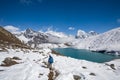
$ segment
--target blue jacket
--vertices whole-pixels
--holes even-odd
[[[51,56],[50,55],[48,61],[51,65],[53,62],[53,57]]]

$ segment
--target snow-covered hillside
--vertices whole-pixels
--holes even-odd
[[[98,51],[103,50],[112,51],[116,51],[117,53],[115,54],[120,54],[120,28],[116,28],[116,29],[111,30],[107,32],[100,34],[99,35],[90,37],[85,39],[81,41],[76,42],[76,44],[75,44],[77,48],[88,49]]]
[[[14,50],[9,48],[7,52],[0,52],[0,64],[2,64],[5,62],[4,59],[8,57],[12,59],[12,60],[17,62],[19,64],[15,64],[10,66],[0,66],[0,80],[119,80],[120,78],[120,60],[115,60],[110,62],[102,63],[95,63],[83,60],[79,60],[67,57],[57,55],[53,54],[52,54],[50,49],[47,49],[43,48],[45,49],[34,50],[30,50],[22,49],[24,50],[18,49]],[[54,59],[53,68],[51,71],[47,66],[48,62],[48,54],[51,54],[53,57]]]

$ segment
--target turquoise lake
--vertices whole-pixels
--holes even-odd
[[[110,61],[114,59],[120,59],[120,56],[114,56],[106,54],[99,53],[95,52],[92,52],[88,50],[77,49],[71,48],[57,48],[53,49],[53,50],[65,56],[72,57],[72,58],[81,59],[89,61],[101,63]]]

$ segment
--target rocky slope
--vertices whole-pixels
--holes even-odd
[[[28,47],[24,44],[16,37],[11,33],[3,28],[4,27],[0,27],[0,47],[6,47],[10,46],[23,47]]]

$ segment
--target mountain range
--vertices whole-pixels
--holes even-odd
[[[29,44],[34,44],[49,43],[56,43],[54,44],[63,43],[67,43],[77,39],[83,39],[93,36],[97,35],[99,34],[94,31],[90,31],[89,33],[84,32],[86,31],[78,30],[78,31],[76,35],[77,36],[72,36],[66,35],[66,34],[62,32],[58,32],[50,30],[46,31],[47,32],[35,31],[31,29],[29,28],[21,32],[17,32],[19,33],[14,35],[17,37],[22,41]]]
[[[108,53],[113,53],[117,55],[120,55],[120,28],[113,29],[103,33],[99,34],[97,32],[93,31],[88,32],[88,33],[82,30],[78,30],[77,34],[75,35],[77,36],[71,36],[67,35],[62,32],[50,31],[43,32],[39,31],[35,31],[29,28],[25,30],[13,35],[13,36],[15,35],[16,37],[9,37],[11,38],[7,40],[10,40],[15,38],[19,44],[20,43],[22,42],[34,48],[39,46],[40,45],[44,43],[58,44],[66,44],[72,47],[82,49],[88,49],[88,50],[101,52]],[[3,35],[5,34],[1,34],[1,36]],[[11,35],[13,34],[8,33]],[[14,39],[13,42],[15,42]]]

